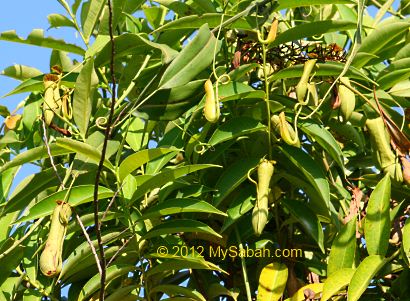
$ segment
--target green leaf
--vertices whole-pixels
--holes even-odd
[[[154,50],[158,50],[161,51],[162,57],[162,63],[167,64],[173,60],[177,56],[178,52],[167,45],[158,43],[152,42],[147,39],[141,34],[125,33],[115,38],[114,41],[116,49],[116,59],[132,54],[135,55],[145,55]],[[98,67],[108,64],[110,62],[111,54],[111,42],[107,41],[109,43],[106,43],[102,50],[98,52],[96,57],[95,64]]]
[[[192,8],[189,5],[183,2],[172,0],[155,0],[155,2],[171,10],[175,13],[178,14],[179,17],[185,16],[188,14],[193,13],[191,12]]]
[[[215,189],[218,191],[213,201],[214,206],[218,207],[226,197],[242,183],[247,178],[247,174],[249,170],[255,168],[259,164],[260,158],[252,158],[244,157],[231,164],[227,166],[215,185]]]
[[[0,284],[3,284],[6,279],[10,277],[12,272],[15,268],[21,264],[21,261],[24,255],[23,253],[24,247],[20,244],[15,248],[6,256],[0,259],[1,272],[0,275]],[[10,236],[0,247],[0,254],[1,254],[14,245],[15,241],[15,239],[11,237]]]
[[[158,143],[157,147],[178,148],[184,148],[184,142],[182,139],[182,131],[179,127],[175,127],[165,133],[162,138]],[[159,172],[175,155],[173,153],[169,153],[147,163],[146,170],[146,174],[155,174]]]
[[[325,151],[329,153],[331,157],[332,157],[342,170],[344,170],[343,155],[339,145],[331,133],[327,130],[326,130],[324,126],[311,120],[307,120],[299,123],[301,130],[316,141]]]
[[[330,198],[330,194],[329,185],[323,172],[321,167],[307,154],[303,151],[301,149],[286,145],[280,146],[280,148],[289,160],[291,162],[301,171],[316,190],[326,205],[327,209],[329,206]]]
[[[177,56],[168,67],[161,78],[159,85],[160,89],[165,89],[184,85],[193,79],[207,67],[211,64],[214,56],[214,52],[218,53],[220,44],[210,31],[207,25],[202,25],[195,37]]]
[[[109,282],[117,278],[127,274],[135,270],[137,268],[133,265],[121,264],[113,264],[107,268],[106,273],[106,281]],[[81,291],[78,301],[85,300],[89,297],[101,287],[100,279],[100,275],[98,274],[93,277],[86,283]]]
[[[31,290],[25,290],[23,296],[23,301],[41,301],[43,297],[43,296],[39,291]]]
[[[91,265],[83,264],[85,260],[87,263],[89,258],[94,261],[92,265],[95,264],[95,261],[92,251],[88,242],[84,241],[73,250],[67,258],[64,263],[62,270],[60,274],[60,278],[64,281],[69,279],[72,275],[79,271],[83,266],[88,267]],[[115,240],[120,238],[121,232],[113,231],[103,235],[101,239],[103,244],[108,244]],[[98,248],[98,243],[97,239],[92,240],[92,244],[94,248]]]
[[[176,271],[184,269],[198,269],[213,270],[222,272],[226,273],[222,269],[210,262],[205,261],[202,257],[191,257],[187,256],[181,257],[177,257],[173,255],[163,256],[158,254],[157,257],[168,259],[156,266],[155,266],[149,270],[146,274],[147,278],[155,274],[160,273],[166,271]],[[152,254],[155,255],[157,254]]]
[[[143,297],[139,298],[135,295],[135,291],[134,290],[138,287],[135,285],[130,285],[128,286],[120,287],[118,288],[107,297],[104,299],[107,301],[115,301],[119,300],[126,301],[143,301]],[[133,293],[131,292],[134,291]]]
[[[175,220],[168,220],[154,227],[140,238],[143,240],[146,240],[155,237],[166,234],[171,234],[175,233],[184,232],[203,233],[222,238],[222,236],[204,223],[199,221],[188,219],[179,219]]]
[[[383,256],[375,255],[370,255],[363,260],[358,267],[350,281],[348,290],[347,297],[349,301],[355,301],[359,300],[361,296],[368,286],[373,278],[381,268],[387,261]]]
[[[336,62],[328,62],[324,63],[316,63],[317,68],[315,70],[315,76],[338,76],[342,72],[345,65],[344,63]],[[270,78],[271,81],[291,78],[300,78],[302,75],[304,66],[303,64],[299,64],[281,70],[273,74]],[[352,79],[364,79],[375,84],[378,84],[368,77],[355,67],[350,66],[346,73],[345,77],[346,76]]]
[[[67,138],[67,148],[76,148],[80,149],[76,153],[73,164],[73,174],[76,175],[86,172],[90,172],[92,173],[96,170],[100,160],[101,152],[103,147],[105,136],[101,131],[95,131],[87,137],[85,143],[77,141],[79,145],[70,145],[72,144]],[[108,161],[116,152],[117,154],[120,142],[115,140],[108,140],[106,150],[104,166],[109,167],[111,163]],[[91,151],[91,157],[88,151]]]
[[[53,168],[49,168],[40,172],[36,174],[30,175],[20,182],[16,189],[13,192],[8,201],[4,207],[2,214],[10,212],[14,212],[22,209],[30,203],[40,192],[44,191],[48,188],[59,185],[60,183]],[[61,178],[64,177],[65,169],[58,165],[57,167],[57,171]]]
[[[266,126],[265,126],[258,121],[249,117],[242,116],[240,117],[235,117],[227,121],[217,128],[211,137],[208,142],[210,145],[214,146],[218,144],[241,136],[259,131],[263,131],[266,130]]]
[[[340,290],[349,284],[355,272],[355,269],[349,268],[343,268],[329,275],[329,277],[325,280],[322,295],[322,297],[320,301],[325,301],[329,300],[332,296],[336,295]]]
[[[7,198],[9,194],[9,191],[13,182],[14,178],[19,170],[19,169],[20,168],[16,167],[15,168],[7,170],[7,171],[0,174],[0,206],[3,205]],[[0,236],[0,240],[1,242],[1,238]]]
[[[369,255],[386,255],[389,244],[390,230],[390,217],[389,213],[391,190],[391,184],[390,175],[386,174],[382,180],[377,185],[372,193],[368,202],[364,227],[366,246]]]
[[[96,73],[94,69],[94,62],[93,58],[89,58],[82,68],[80,73],[77,78],[75,86],[73,104],[73,117],[76,124],[82,136],[86,138],[86,134],[88,127],[89,122],[91,118],[91,113],[93,105],[93,101],[94,93],[99,81]]]
[[[405,44],[405,46],[398,51],[394,58],[395,61],[406,58],[410,58],[410,44]]]
[[[224,223],[220,232],[222,233],[232,225],[238,221],[241,217],[251,210],[254,206],[255,192],[255,188],[251,186],[248,186],[244,189],[240,190],[236,198],[229,204],[229,208],[226,212],[228,216],[224,221]]]
[[[0,173],[1,173],[10,168],[18,166],[34,161],[49,157],[48,156],[47,149],[45,146],[40,146],[28,150],[15,156],[12,160],[7,162],[0,167]],[[50,152],[53,157],[56,156],[68,154],[73,152],[57,145],[58,144],[50,144]]]
[[[49,14],[47,17],[48,21],[50,25],[50,28],[65,27],[71,27],[75,28],[75,25],[73,21],[69,19],[65,16],[60,14]]]
[[[75,140],[68,138],[57,138],[56,143],[58,146],[71,151],[72,152],[80,153],[81,154],[87,156],[90,160],[91,161],[97,163],[100,161],[101,156],[101,152],[92,146],[83,142]],[[110,161],[109,161],[106,157],[104,161],[104,166],[112,170],[113,172],[114,168],[114,167]]]
[[[93,254],[88,254],[87,252],[87,256],[82,256],[74,267],[66,274],[67,282],[75,283],[81,281],[84,285],[84,282],[90,279],[95,275],[98,274],[98,270],[96,264],[95,258]],[[109,246],[105,248],[105,256],[108,261],[115,253],[119,250],[120,246]],[[128,258],[124,257],[115,263],[130,263],[129,257]],[[118,236],[116,240],[124,239],[124,236]],[[131,252],[136,253],[135,251],[131,251],[126,255],[130,255]],[[112,241],[113,244],[116,241]],[[67,242],[68,245],[71,242]],[[96,248],[98,251],[98,246]]]
[[[24,80],[41,75],[42,73],[41,71],[33,67],[23,65],[15,64],[4,69],[0,74],[6,76],[19,80]]]
[[[159,120],[172,121],[178,118],[188,110],[195,105],[197,100],[194,96],[203,86],[203,80],[196,80],[179,87],[175,87],[171,89],[165,89],[159,90],[141,106],[140,111],[146,113],[148,116],[149,120]],[[186,97],[183,99],[177,100],[181,97]]]
[[[354,22],[338,20],[324,20],[322,21],[310,22],[292,27],[278,35],[274,42],[270,45],[275,46],[292,41],[299,40],[304,38],[331,32],[344,31],[351,29],[355,29],[358,25]]]
[[[360,54],[366,54],[377,55],[381,51],[388,45],[390,45],[391,41],[408,30],[410,24],[408,21],[396,20],[392,21],[387,19],[386,21],[379,23],[377,27],[366,37],[364,38],[360,47],[358,50],[357,57],[353,61],[353,66],[360,68],[366,65],[372,58],[371,56],[360,56]]]
[[[10,235],[11,225],[18,217],[19,212],[13,212],[15,213],[3,214],[5,215],[2,214],[0,218],[0,247],[4,242],[5,244],[6,240],[10,238],[9,235]]]
[[[354,262],[356,250],[356,218],[354,218],[345,225],[342,226],[340,231],[336,237],[333,241],[329,257],[327,270],[327,274],[330,275],[344,268],[352,268]]]
[[[44,88],[43,75],[42,75],[31,78],[24,81],[20,84],[14,89],[2,97],[4,97],[16,94],[28,92],[40,92],[44,91]],[[77,73],[70,73],[66,75],[65,75],[63,79],[60,83],[60,84],[65,86],[69,88],[73,88],[74,87],[74,83],[78,75]]]
[[[44,33],[42,29],[34,29],[28,36],[26,40],[18,36],[14,30],[7,31],[0,33],[0,40],[8,41],[13,42],[32,45],[37,46],[59,50],[69,52],[80,55],[82,55],[86,52],[82,48],[78,46],[73,44],[69,44],[62,40],[58,40],[50,37],[44,37]]]
[[[46,197],[41,200],[31,208],[26,215],[22,217],[14,223],[21,223],[46,216],[51,215],[56,205],[56,200],[64,200],[67,194],[69,194],[67,201],[71,206],[76,206],[93,200],[94,185],[82,185],[80,186],[72,187],[70,192],[69,189],[67,189],[54,193]],[[113,192],[109,189],[105,187],[100,186],[98,190],[98,198],[99,200],[113,196]]]
[[[196,9],[196,11],[198,11],[206,13],[210,13],[215,12],[217,11],[216,7],[216,3],[214,4],[215,3],[211,0],[197,0],[193,3],[192,7]]]
[[[285,199],[281,201],[286,207],[289,211],[292,216],[300,223],[305,230],[307,234],[311,236],[317,243],[323,253],[324,253],[324,246],[323,241],[324,237],[323,230],[318,218],[312,210],[305,204],[299,201]]]
[[[403,239],[402,240],[402,244],[405,256],[406,256],[409,262],[410,262],[410,218],[407,218],[407,219],[404,226],[402,230]]]
[[[327,123],[331,130],[333,131],[339,136],[343,137],[343,141],[351,142],[357,145],[358,147],[357,151],[361,153],[365,151],[365,140],[359,132],[352,124],[348,123],[340,123],[342,122],[335,120],[337,119],[330,119]]]
[[[171,22],[169,22],[162,26],[156,29],[155,32],[159,32],[163,31],[179,29],[197,29],[206,24],[211,28],[215,28],[221,24],[221,19],[222,15],[219,13],[206,13],[199,16],[197,15],[193,15],[185,16]],[[256,21],[255,17],[246,17],[240,18],[230,24],[225,28],[231,28],[249,30],[253,29],[256,25]],[[224,21],[229,19],[233,16],[224,15]]]
[[[264,301],[275,301],[279,300],[282,296],[284,292],[288,278],[288,270],[286,265],[282,263],[274,262],[267,265],[263,268],[259,278],[259,282],[257,300]]]
[[[218,165],[206,164],[197,164],[195,165],[189,165],[175,168],[171,169],[165,169],[144,182],[139,186],[135,192],[132,197],[131,202],[132,203],[137,200],[143,196],[148,192],[156,187],[160,187],[164,185],[169,182],[193,172],[208,168],[219,167]]]
[[[148,135],[144,135],[145,131],[144,133],[145,124],[141,119],[137,117],[133,117],[128,121],[130,124],[128,128],[127,136],[126,137],[126,141],[133,151],[136,152],[144,148],[148,143],[148,139],[149,139]],[[121,128],[125,132],[128,126],[125,122]]]
[[[390,89],[389,94],[393,96],[406,97],[410,97],[410,80],[404,80],[396,84]]]
[[[143,213],[140,219],[149,219],[164,216],[183,213],[188,212],[205,213],[222,215],[223,216],[227,216],[227,214],[217,209],[213,206],[207,202],[193,199],[183,198],[173,199],[167,200],[159,204],[149,208],[148,210]]]
[[[386,90],[392,87],[396,84],[404,80],[407,80],[410,76],[410,58],[403,58],[405,59],[396,60],[389,64],[385,69],[380,72],[377,81],[379,84],[379,89]]]
[[[357,14],[356,10],[353,9],[347,5],[343,4],[337,4],[336,6],[342,20],[348,20],[353,22],[357,22]],[[348,37],[353,41],[355,37],[355,30],[349,30],[347,33]]]
[[[318,5],[331,4],[352,4],[356,3],[350,0],[333,0],[335,1],[329,0],[278,0],[279,6],[275,8],[276,11],[280,11],[280,10],[299,7],[308,6]]]
[[[232,301],[237,301],[240,293],[240,290],[237,288],[228,289],[219,283],[211,283],[208,288],[209,293],[208,294],[208,298],[211,300],[219,296],[225,296],[230,297],[234,300]]]
[[[264,100],[265,94],[263,91],[254,89],[248,85],[243,83],[234,81],[231,81],[226,84],[219,84],[218,89],[218,94],[220,101],[224,103],[228,101],[246,99],[253,99],[251,100],[257,99]],[[197,110],[201,110],[205,104],[205,100],[206,96],[204,95],[197,109]]]
[[[154,149],[148,149],[142,150],[131,155],[122,161],[119,167],[118,172],[119,177],[120,181],[124,180],[126,176],[133,172],[133,171],[137,169],[148,162],[163,155],[171,152],[175,153],[179,151],[177,149],[163,148],[156,148]]]
[[[0,116],[2,116],[4,118],[10,115],[10,113],[7,107],[6,106],[0,105]]]
[[[86,42],[88,43],[90,38],[97,23],[99,19],[99,17],[106,2],[107,1],[101,0],[93,0],[88,2],[90,2],[89,8],[87,12],[87,16],[83,26],[83,34]]]
[[[164,293],[170,297],[183,295],[190,298],[190,300],[206,301],[206,299],[198,292],[186,287],[176,286],[178,285],[165,284],[161,284],[163,285],[158,285],[154,287],[154,288],[150,290],[150,295],[157,293]]]

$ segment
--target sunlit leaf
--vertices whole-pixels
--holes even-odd
[[[44,32],[40,29],[34,29],[28,36],[26,40],[18,36],[14,30],[7,31],[0,34],[0,40],[8,41],[13,42],[32,45],[64,51],[69,52],[80,55],[83,55],[85,51],[80,47],[76,45],[67,43],[63,40],[59,40],[49,37],[44,37]]]
[[[282,263],[274,262],[267,265],[262,269],[259,279],[258,292],[257,299],[263,301],[275,301],[279,300],[282,296],[285,289],[288,276],[288,270],[286,265]]]
[[[363,260],[358,267],[352,277],[350,281],[347,296],[349,301],[355,301],[359,300],[361,296],[368,286],[373,278],[384,264],[388,261],[382,256],[376,255],[370,255]]]
[[[390,233],[390,219],[389,210],[390,206],[391,184],[390,176],[388,173],[377,185],[371,195],[367,206],[365,222],[364,226],[366,245],[367,250],[370,255],[385,255],[388,249]]]

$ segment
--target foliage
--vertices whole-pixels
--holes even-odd
[[[33,67],[18,65],[7,67],[1,74],[20,80],[20,84],[6,95],[30,93],[12,113],[2,106],[1,113],[5,118],[1,137],[0,264],[0,300],[165,300],[220,300],[226,298],[237,300],[311,300],[405,300],[408,296],[410,249],[409,203],[410,189],[409,137],[408,114],[410,91],[409,1],[401,0],[399,10],[392,9],[393,1],[329,0],[224,1],[220,0],[182,1],[164,0],[148,1],[112,0],[112,8],[104,1],[58,0],[67,13],[49,15],[50,27],[72,27],[82,39],[83,47],[45,36],[42,30],[35,30],[26,38],[19,37],[14,31],[0,33],[0,40],[51,48],[50,73],[44,74]],[[48,278],[39,270],[39,261],[47,240],[53,211],[57,229],[56,253],[62,249],[62,269],[56,278]],[[11,193],[11,184],[20,167],[25,164],[37,166],[39,171],[23,180]],[[55,209],[62,201],[71,205],[72,216],[67,225]],[[300,256],[273,257],[274,250],[301,249]],[[244,253],[269,250],[273,256],[245,257]],[[377,2],[377,14],[369,16],[368,7]]]

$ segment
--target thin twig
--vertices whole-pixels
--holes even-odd
[[[41,218],[36,221],[25,235],[18,240],[9,248],[7,250],[0,254],[0,259],[4,258],[5,257],[9,254],[27,238],[31,235],[31,234],[40,224],[43,220],[45,218]]]
[[[100,263],[100,261],[95,248],[80,218],[78,214],[74,211],[76,218],[76,219],[82,230],[91,249],[93,255],[94,255],[99,273],[102,274],[102,269]]]
[[[250,285],[247,272],[246,266],[246,262],[244,257],[242,256],[240,256],[242,271],[243,275],[243,279],[246,291],[248,301],[252,301]],[[243,252],[243,245],[240,238],[239,232],[235,226],[235,232],[237,240],[239,246],[240,252]]]
[[[246,9],[227,20],[225,21],[220,25],[214,28],[211,32],[213,33],[217,32],[220,28],[223,28],[228,25],[234,22],[238,19],[249,14],[251,11],[259,6],[261,7],[265,5],[271,1],[272,0],[265,0],[261,1],[253,1]]]
[[[130,238],[125,241],[123,245],[119,248],[111,258],[107,264],[107,267],[112,263],[122,250],[126,247],[133,237],[132,235]]]
[[[112,83],[111,102],[110,111],[107,126],[104,133],[104,140],[99,163],[96,175],[94,190],[93,204],[94,210],[94,219],[96,234],[99,250],[99,257],[101,270],[100,279],[100,301],[104,301],[105,297],[106,267],[106,261],[105,254],[102,241],[101,232],[101,225],[99,221],[99,209],[98,190],[100,178],[102,171],[106,153],[108,141],[110,137],[111,133],[111,126],[113,119],[115,109],[116,95],[116,82],[114,66],[115,52],[115,45],[113,31],[113,12],[111,0],[107,0],[108,4],[109,20],[109,33],[111,45],[110,71]]]
[[[47,133],[45,122],[43,118],[41,118],[43,130],[43,133],[44,141],[47,151],[52,167],[54,170],[62,188],[65,189],[63,181],[60,176],[58,172],[57,168],[54,163],[53,157],[51,153],[50,147],[48,142]]]
[[[101,227],[102,222],[106,217],[107,214],[109,210],[113,204],[118,194],[124,185],[126,183],[123,183],[115,192],[106,209],[104,212],[100,222],[100,224],[99,226]]]

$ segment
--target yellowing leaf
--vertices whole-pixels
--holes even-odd
[[[12,130],[16,128],[19,121],[20,121],[21,117],[21,115],[14,115],[10,116],[7,116],[5,120],[4,121],[5,126],[8,130]]]
[[[288,270],[285,264],[276,262],[274,262],[267,265],[263,268],[261,273],[259,279],[258,293],[257,300],[262,301],[275,301],[280,299],[285,289],[288,276]]]
[[[305,292],[306,290],[310,290],[314,292],[315,294],[315,296],[319,296],[319,294],[323,291],[324,283],[312,283],[314,284],[309,284],[299,289],[289,300],[290,301],[303,301],[306,299],[305,296]]]

